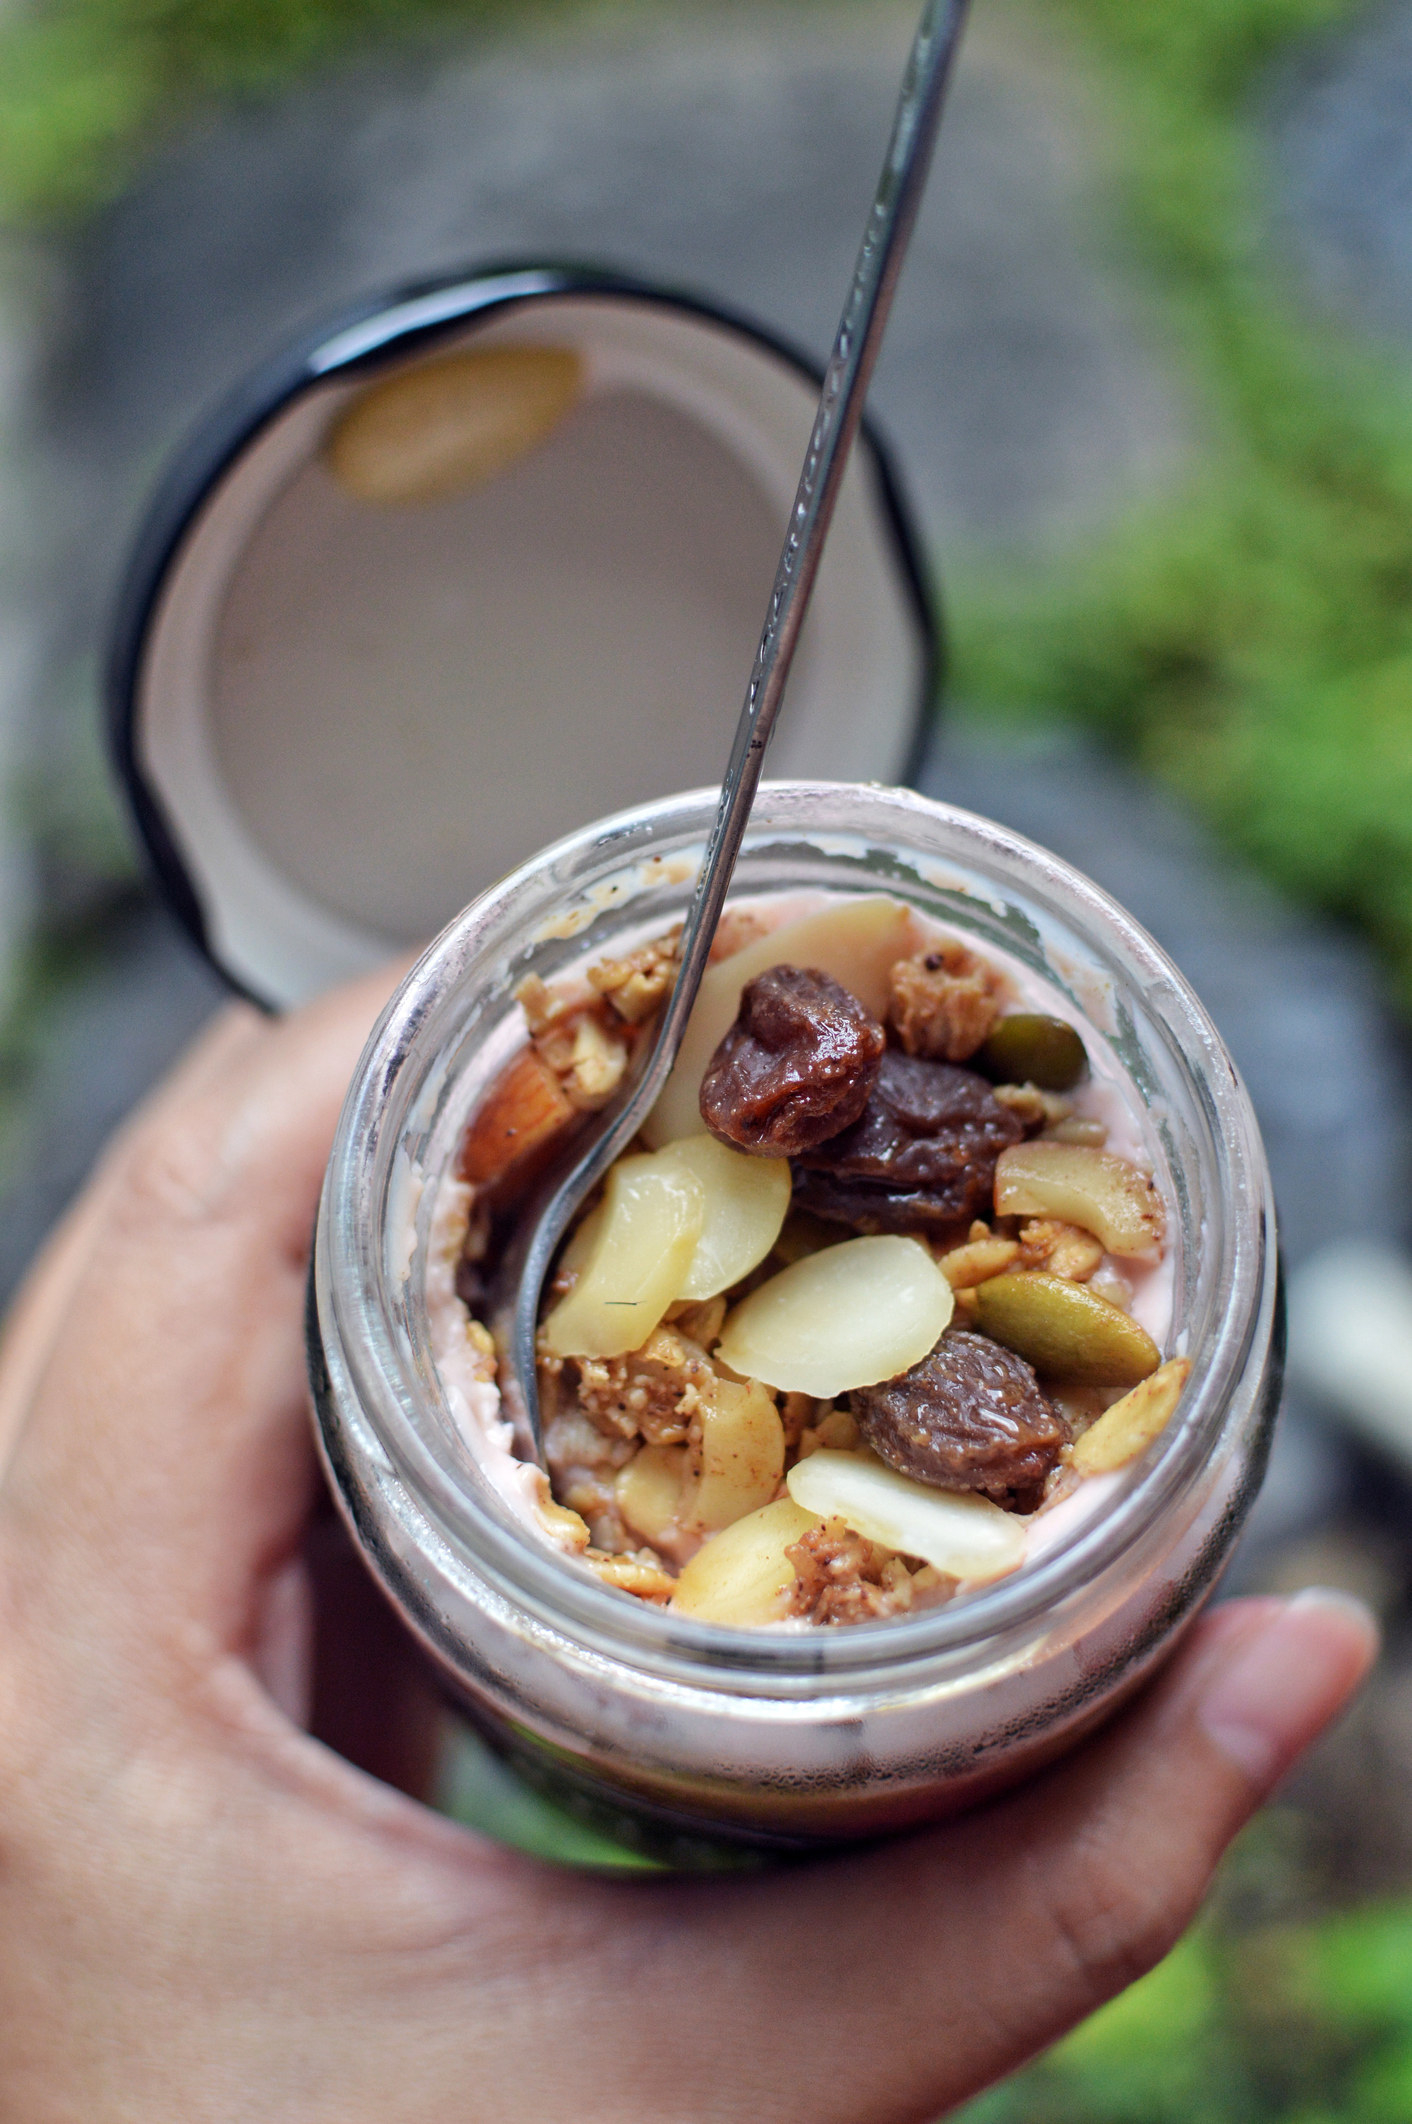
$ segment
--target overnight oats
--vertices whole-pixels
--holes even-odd
[[[1136,1098],[1057,992],[993,949],[984,953],[889,895],[730,904],[675,1072],[637,1142],[618,1160],[566,1239],[542,1309],[537,1368],[547,1474],[521,1459],[502,1411],[487,1299],[497,1260],[540,1175],[621,1088],[676,976],[679,927],[599,959],[554,986],[531,974],[517,988],[526,1038],[471,1117],[453,1172],[441,1181],[428,1283],[434,1354],[453,1410],[536,1535],[622,1593],[707,1622],[769,1628],[855,1624],[915,1613],[1014,1572],[1104,1503],[1104,1482],[1149,1447],[1177,1409],[1191,1361],[1173,1350],[1166,1207]]]
[[[1151,1671],[1211,1590],[1259,1482],[1278,1390],[1279,1306],[1268,1176],[1248,1099],[1201,1005],[1152,941],[1080,874],[1015,835],[902,790],[803,783],[763,785],[685,1044],[657,1106],[568,1235],[545,1291],[538,1343],[545,1468],[508,1421],[491,1330],[505,1299],[495,1275],[555,1166],[578,1151],[633,1071],[662,1006],[717,795],[700,791],[629,811],[562,841],[478,900],[429,949],[386,1010],[349,1091],[324,1186],[310,1287],[310,1371],[326,1468],[367,1563],[461,1706],[524,1773],[614,1833],[687,1864],[724,1840],[780,1850],[894,1830],[974,1802],[1069,1747]]]

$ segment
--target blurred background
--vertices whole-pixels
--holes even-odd
[[[1388,1627],[1387,1657],[1359,1708],[1240,1844],[1198,1928],[1162,1968],[1029,2071],[968,2110],[969,2124],[1406,2124],[1412,2110],[1412,1264],[1407,1256],[1412,986],[1412,5],[1403,0],[979,0],[874,396],[942,580],[952,671],[922,785],[1045,841],[1116,893],[1172,952],[1218,1020],[1252,1088],[1274,1167],[1291,1278],[1292,1380],[1274,1467],[1232,1575],[1241,1590],[1332,1582],[1369,1598]],[[107,1132],[221,998],[220,985],[152,899],[107,776],[96,691],[107,613],[132,529],[158,468],[206,407],[284,339],[365,290],[499,255],[585,258],[722,297],[824,354],[876,173],[914,7],[875,0],[89,0],[0,3],[0,1252],[5,1295]],[[488,1764],[463,1757],[447,1800],[529,1843],[582,1847]]]

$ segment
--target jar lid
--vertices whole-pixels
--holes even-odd
[[[693,297],[578,268],[517,266],[481,270],[379,297],[312,333],[253,377],[195,437],[168,474],[140,533],[116,622],[108,689],[116,762],[163,891],[191,934],[232,984],[264,1003],[286,1007],[433,935],[470,899],[544,844],[603,813],[719,778],[743,696],[819,390],[819,367],[752,323]],[[920,544],[882,442],[866,424],[848,471],[769,762],[777,777],[898,781],[914,760],[937,683],[938,635]]]

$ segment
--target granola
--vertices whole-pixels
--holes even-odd
[[[709,1119],[699,1134],[649,1128],[586,1207],[545,1293],[538,1374],[550,1490],[537,1507],[543,1535],[617,1592],[692,1616],[802,1629],[900,1618],[1019,1567],[1031,1517],[1151,1440],[1154,1410],[1171,1415],[1181,1382],[1073,1458],[1119,1390],[1154,1373],[1162,1354],[1131,1313],[1135,1290],[1163,1259],[1161,1200],[1142,1167],[1108,1147],[1114,1108],[1084,1092],[1085,1047],[1074,1023],[1023,1008],[1008,973],[960,939],[928,934],[887,903],[876,916],[804,917],[809,953],[802,967],[756,908],[727,911],[710,978],[726,979],[734,950],[760,965],[767,937],[781,956],[736,986],[737,1019],[695,1065],[698,1093],[672,1110]],[[520,983],[528,1040],[472,1116],[458,1166],[470,1200],[456,1282],[474,1377],[492,1384],[494,1347],[475,1314],[489,1260],[537,1167],[619,1086],[676,977],[679,930],[589,966],[579,986]],[[1031,1068],[1043,1083],[984,1074]]]

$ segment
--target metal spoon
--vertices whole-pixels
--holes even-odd
[[[828,365],[745,702],[738,722],[716,817],[682,938],[680,970],[648,1056],[623,1101],[565,1175],[544,1186],[502,1264],[494,1323],[507,1411],[538,1461],[544,1461],[534,1350],[542,1289],[555,1252],[584,1200],[631,1141],[659,1096],[681,1045],[735,866],[772,732],[923,190],[944,99],[969,0],[927,0],[905,73],[888,150]]]

